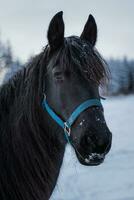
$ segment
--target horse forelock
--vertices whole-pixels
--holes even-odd
[[[87,41],[83,40],[76,36],[72,36],[64,39],[64,45],[62,45],[56,52],[53,61],[53,67],[58,64],[64,69],[62,70],[67,70],[70,68],[72,72],[75,71],[79,70],[81,73],[87,80],[92,81],[96,84],[99,85],[103,85],[108,78],[109,77],[109,73],[106,61],[104,60],[95,47],[93,48],[91,44]]]

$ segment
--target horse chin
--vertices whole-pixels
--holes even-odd
[[[80,156],[82,155],[76,152],[76,157],[77,155],[78,160],[80,163],[81,164],[87,166],[97,166],[103,163],[105,158],[104,154],[101,154],[93,153],[88,156]]]

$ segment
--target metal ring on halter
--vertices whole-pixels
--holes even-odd
[[[64,132],[66,132],[70,138],[71,131],[71,128],[66,121],[64,124]]]
[[[44,100],[46,100],[46,95],[47,94],[43,93]]]

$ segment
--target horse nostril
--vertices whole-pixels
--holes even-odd
[[[95,148],[95,141],[89,136],[85,136],[84,139],[84,146],[88,148],[90,147],[90,149],[93,148]]]
[[[104,145],[104,143],[103,139],[99,139],[98,142],[97,142],[100,147]]]
[[[108,153],[111,147],[111,137],[109,135],[105,136],[103,135],[105,134],[90,134],[92,133],[88,134],[87,136],[87,134],[82,138],[81,143],[81,147],[85,149],[85,152],[95,153],[106,154]]]
[[[88,152],[89,151],[91,151],[92,147],[95,148],[95,145],[93,141],[90,136],[85,135],[85,136],[82,137],[80,144],[81,147],[85,149],[84,150]]]
[[[102,153],[107,154],[109,152],[111,145],[111,141],[109,137],[103,138],[104,137],[100,137],[102,138],[96,137],[95,136],[91,138],[92,143],[90,143],[92,148],[92,152],[98,153]],[[95,145],[92,145],[93,144]]]

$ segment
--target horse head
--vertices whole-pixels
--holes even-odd
[[[94,17],[90,14],[83,31],[80,37],[76,36],[64,37],[64,24],[62,16],[62,12],[58,12],[52,19],[49,26],[47,35],[48,39],[47,52],[47,64],[46,68],[44,92],[45,94],[44,107],[48,112],[48,114],[58,130],[59,134],[57,136],[62,143],[70,142],[70,144],[74,147],[77,157],[81,164],[88,165],[98,165],[104,161],[105,155],[110,151],[112,135],[105,121],[103,107],[100,101],[101,98],[99,94],[99,87],[103,80],[106,78],[107,74],[105,66],[105,62],[101,57],[95,48],[97,37],[97,26]],[[70,119],[71,124],[67,125]],[[66,136],[65,138],[63,132],[64,132]],[[57,121],[61,121],[61,124]]]

